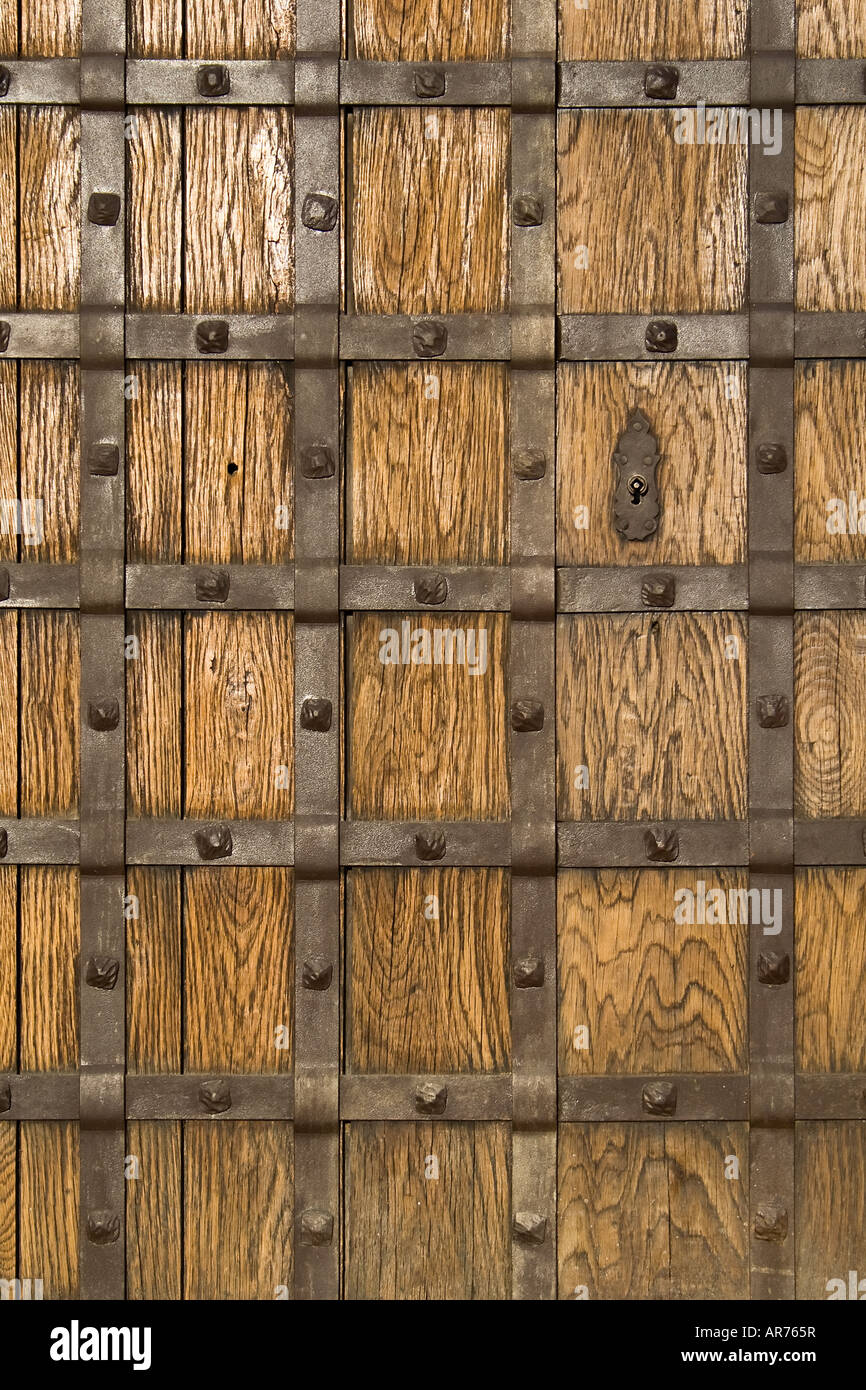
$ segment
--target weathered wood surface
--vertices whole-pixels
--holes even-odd
[[[796,1012],[798,1067],[807,1072],[866,1072],[866,1023],[861,1005],[866,976],[866,870],[819,868],[799,871],[796,883],[797,971],[796,978],[797,1003]]]
[[[800,310],[846,312],[861,310],[866,299],[866,266],[857,249],[866,234],[866,169],[862,157],[866,135],[866,109],[854,106],[799,107],[796,118],[796,215],[794,220],[796,268],[796,305]]]
[[[81,0],[0,0],[0,52],[3,56],[27,58],[54,57],[77,57],[80,49],[81,29]]]
[[[502,59],[509,55],[510,15],[507,0],[438,0],[432,5],[419,5],[416,0],[355,0],[352,10],[354,43],[357,58],[376,61],[427,60],[457,61]]]
[[[801,817],[858,817],[866,813],[866,629],[866,620],[856,610],[797,614],[795,620],[794,676],[795,770],[795,811]]]
[[[796,374],[795,503],[795,555],[801,563],[841,563],[866,561],[866,489],[861,462],[866,455],[866,422],[862,404],[866,387],[866,364],[858,361],[817,361],[799,364]]]
[[[866,14],[859,0],[797,0],[797,45],[800,56],[812,58],[861,58],[866,56]]]
[[[565,60],[616,60],[733,58],[743,56],[746,46],[749,0],[697,0],[685,6],[675,0],[637,0],[625,6],[618,0],[559,0],[560,30],[560,57]]]
[[[182,814],[181,750],[182,744],[181,721],[182,677],[181,616],[173,613],[129,613],[127,620],[127,634],[138,641],[137,658],[126,662],[127,778],[127,813],[131,816],[178,816]]]
[[[79,1151],[78,1124],[56,1121],[38,1122],[28,1121],[20,1124],[19,1139],[18,1238],[19,1242],[19,1277],[42,1278],[44,1299],[65,1299],[78,1297]]]
[[[20,815],[27,816],[75,815],[78,805],[79,783],[79,699],[80,671],[78,614],[72,612],[23,610],[20,619]]]
[[[797,1297],[801,1300],[828,1299],[831,1293],[839,1294],[839,1286],[828,1288],[829,1280],[842,1280],[846,1298],[850,1296],[849,1271],[856,1271],[855,1281],[866,1278],[863,1256],[863,1212],[866,1207],[866,1124],[862,1121],[828,1121],[798,1123],[796,1161],[798,1222],[796,1256]],[[862,1299],[866,1284],[860,1284],[854,1297]]]
[[[179,1301],[183,1296],[182,1266],[183,1254],[183,1206],[181,1196],[182,1146],[182,1124],[178,1121],[130,1122],[127,1127],[127,1144],[129,1155],[137,1160],[139,1177],[127,1181],[126,1233],[127,1251],[127,1296],[130,1300],[157,1299]]]
[[[256,58],[275,59],[293,56],[295,44],[295,0],[131,0],[129,7],[129,50],[131,55],[142,57],[232,58]]]
[[[79,870],[58,866],[20,866],[20,1013],[19,1028],[20,1070],[67,1072],[78,1070],[79,1062],[78,976],[79,942]]]
[[[127,1043],[127,1068],[130,1073],[180,1072],[181,1068],[182,995],[181,966],[183,951],[181,936],[181,869],[172,867],[134,867],[127,870],[126,892],[138,900],[138,915],[127,920],[126,991]]]

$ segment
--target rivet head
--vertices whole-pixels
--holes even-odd
[[[680,74],[677,68],[669,65],[653,64],[646,69],[644,76],[644,92],[647,97],[654,100],[674,100],[677,95]]]
[[[11,584],[9,571],[3,567],[0,571],[0,601],[5,601],[9,599],[11,590]]]
[[[756,454],[756,460],[758,472],[765,475],[779,474],[786,470],[788,461],[786,448],[783,444],[775,442],[762,443],[758,448]]]
[[[522,1243],[534,1245],[541,1245],[545,1242],[547,1223],[546,1218],[535,1212],[519,1211],[514,1214],[512,1225],[513,1234]]]
[[[202,1082],[199,1088],[199,1100],[202,1106],[210,1113],[222,1113],[230,1109],[232,1103],[229,1084],[226,1080],[219,1078]]]
[[[437,571],[417,577],[413,582],[413,594],[417,602],[429,606],[440,605],[444,603],[448,594],[448,585],[445,576]]]
[[[86,963],[85,970],[85,981],[91,987],[106,991],[110,991],[114,989],[117,982],[119,971],[119,961],[112,957],[99,955],[89,958]]]
[[[335,470],[334,454],[327,445],[312,445],[304,448],[301,453],[301,468],[302,476],[312,479],[319,479],[333,477]]]
[[[110,227],[116,225],[120,214],[121,200],[119,195],[109,192],[94,192],[89,196],[87,215],[89,222],[95,225]]]
[[[771,986],[777,986],[787,983],[790,977],[790,956],[784,952],[767,951],[759,954],[757,964],[757,974],[759,982]]]
[[[756,222],[763,225],[778,224],[784,223],[788,220],[789,212],[789,205],[787,193],[758,192],[755,197],[754,210]]]
[[[435,831],[426,831],[415,834],[415,852],[418,859],[426,861],[435,861],[444,857],[446,850],[446,839],[443,833]]]
[[[677,1088],[675,1084],[666,1081],[650,1082],[643,1087],[641,1101],[643,1110],[647,1113],[661,1115],[672,1115],[676,1112],[677,1100]]]
[[[92,730],[103,732],[117,729],[120,718],[120,709],[118,700],[112,696],[102,700],[88,703],[88,725]]]
[[[515,225],[522,227],[538,226],[542,224],[544,215],[544,204],[542,199],[535,195],[525,193],[516,195],[513,202],[513,217]]]
[[[96,1210],[88,1214],[86,1225],[88,1239],[92,1244],[103,1246],[116,1243],[120,1235],[120,1218],[118,1214],[108,1210]]]
[[[435,1082],[425,1082],[415,1088],[414,1103],[416,1111],[423,1114],[443,1114],[446,1108],[448,1092],[447,1087]]]
[[[327,232],[333,230],[336,225],[338,213],[338,206],[334,197],[322,192],[317,192],[306,195],[303,201],[301,216],[303,225],[309,229],[320,232]]]
[[[303,700],[300,715],[300,723],[302,728],[309,731],[326,732],[330,730],[332,722],[332,703],[326,699],[317,698]]]
[[[5,1082],[0,1085],[0,1113],[5,1113],[11,1110],[12,1104],[12,1100],[11,1083]]]
[[[512,706],[511,713],[511,727],[516,732],[533,732],[540,731],[544,724],[544,708],[541,702],[531,699],[524,699],[515,702]]]
[[[674,605],[676,597],[676,582],[674,576],[663,574],[649,575],[641,584],[641,599],[644,606],[655,608],[670,608]]]
[[[323,1246],[332,1244],[334,1221],[331,1213],[320,1209],[308,1209],[301,1214],[301,1244],[312,1246]]]
[[[199,857],[203,860],[208,861],[231,856],[233,848],[233,842],[231,832],[228,826],[222,825],[212,825],[199,830],[194,833],[194,839]]]
[[[420,98],[435,98],[443,96],[446,90],[446,78],[444,73],[434,68],[419,68],[414,71],[413,82],[415,95]]]
[[[516,988],[537,988],[543,986],[545,977],[544,959],[532,957],[524,957],[515,962],[513,968],[513,980]]]
[[[658,319],[650,321],[645,332],[645,345],[649,351],[657,353],[670,353],[676,350],[678,343],[678,332],[676,324],[670,321]]]
[[[756,703],[758,724],[762,728],[778,728],[787,726],[789,722],[789,700],[784,694],[759,695]]]
[[[546,455],[541,449],[528,448],[516,453],[513,464],[513,470],[516,477],[522,481],[538,480],[544,476],[546,471]]]
[[[202,320],[196,325],[195,340],[198,351],[203,354],[219,354],[227,352],[229,341],[229,325],[226,320]]]
[[[0,65],[0,97],[5,97],[9,91],[12,78],[12,72],[4,65]]]
[[[6,857],[8,853],[8,831],[4,828],[0,830],[0,860]]]
[[[91,444],[88,451],[88,469],[90,474],[94,476],[117,476],[119,469],[119,445],[111,441],[98,441]]]
[[[230,88],[230,76],[228,68],[221,64],[210,64],[199,67],[196,74],[196,87],[200,95],[209,98],[215,98],[228,95]]]
[[[195,581],[195,598],[200,602],[224,603],[228,597],[230,589],[230,576],[228,571],[220,569],[204,571],[197,575]]]
[[[316,956],[304,962],[302,970],[302,984],[304,989],[316,991],[326,991],[330,986],[333,974],[333,964],[324,957]]]
[[[653,862],[673,862],[679,857],[679,842],[678,833],[675,829],[671,830],[661,827],[653,827],[646,830],[644,834],[644,845],[647,859]]]
[[[442,355],[447,347],[448,335],[446,325],[433,320],[426,320],[414,325],[412,334],[414,350],[417,356],[424,358],[430,358]]]
[[[9,345],[11,330],[11,325],[6,321],[0,321],[0,353],[5,353]]]
[[[787,1237],[788,1229],[788,1214],[787,1209],[777,1197],[758,1204],[753,1221],[753,1232],[757,1239],[773,1242],[779,1244],[783,1243]]]

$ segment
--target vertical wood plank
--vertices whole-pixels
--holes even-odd
[[[73,814],[77,811],[79,792],[79,690],[80,670],[78,613],[59,611],[25,611],[21,613],[20,720],[21,815],[40,816]]]
[[[866,520],[861,531],[858,524],[864,491],[860,461],[866,454],[866,422],[861,405],[866,387],[866,364],[859,361],[816,361],[798,363],[795,372],[795,456],[798,463],[794,471],[795,513],[795,559],[802,563],[844,563],[866,560]],[[839,507],[829,505],[833,499],[842,504],[844,523],[839,521]],[[855,492],[854,507],[850,505],[850,492]]]
[[[688,5],[662,3],[658,0],[638,0],[625,6],[617,0],[592,0],[592,5],[582,6],[572,0],[559,0],[560,26],[560,57],[564,60],[627,60],[643,61],[665,57],[679,59],[735,58],[745,55],[749,7],[748,0],[694,0]]]
[[[25,362],[20,364],[20,493],[23,508],[25,500],[42,505],[44,539],[32,545],[26,535],[22,539],[21,555],[24,560],[57,563],[75,563],[78,557],[79,501],[79,374],[77,362]]]
[[[664,1140],[667,1171],[670,1230],[670,1298],[675,1299],[749,1299],[749,1271],[748,1128],[746,1124],[705,1123],[701,1124],[665,1124]],[[732,1158],[738,1159],[739,1177],[734,1180],[725,1175],[733,1171]]]
[[[182,308],[183,221],[181,185],[182,149],[182,116],[178,111],[133,108],[134,123],[127,144],[127,267],[126,288],[128,309],[178,313]]]
[[[0,0],[0,51],[5,56],[18,55],[18,15],[19,7],[18,0]]]
[[[130,0],[127,9],[127,45],[130,57],[170,58],[184,57],[184,0]]]
[[[294,56],[295,48],[295,0],[186,0],[186,56],[190,58],[281,59]]]
[[[863,1212],[866,1207],[866,1123],[861,1121],[798,1122],[796,1160],[797,1202],[796,1296],[798,1300],[827,1299],[832,1293],[837,1298],[851,1296],[849,1271],[856,1271],[854,1282],[860,1285],[853,1296],[861,1300],[866,1287],[858,1281],[865,1278],[863,1251]]]
[[[10,610],[0,612],[0,815],[13,818],[17,815],[18,801],[18,686],[19,613]]]
[[[57,106],[20,107],[19,128],[20,306],[22,310],[77,310],[79,302],[80,228],[79,112],[73,108]]]
[[[182,1300],[182,1292],[182,1124],[178,1121],[130,1122],[127,1127],[127,1150],[139,1163],[139,1176],[127,1181],[126,1232],[127,1270],[127,1298],[131,1300]]]
[[[77,57],[80,51],[81,39],[81,0],[50,0],[49,4],[42,0],[20,0],[20,57]]]
[[[800,56],[814,58],[838,58],[845,59],[862,58],[866,52],[866,15],[859,0],[797,0],[797,48]]]
[[[798,1067],[805,1072],[866,1072],[866,1030],[861,1003],[866,985],[866,871],[857,868],[843,869],[820,868],[799,870],[796,880],[797,999],[796,1012]]]
[[[15,534],[14,518],[4,503],[19,496],[18,473],[18,362],[0,362],[0,498],[4,499],[3,509],[0,513],[0,560],[16,562],[19,552],[18,538]],[[2,264],[3,254],[0,248],[0,283],[3,275]],[[0,212],[0,247],[2,247],[2,212]],[[0,120],[0,142],[2,142],[2,119]],[[0,288],[0,305],[4,302]],[[0,165],[0,180],[2,180],[2,165]],[[14,305],[15,297],[13,288],[12,301]],[[4,113],[5,108],[0,112],[1,119]]]
[[[18,1277],[16,1252],[17,1242],[17,1220],[16,1207],[17,1185],[17,1162],[18,1126],[4,1123],[0,1128],[0,1279],[13,1279]]]
[[[351,872],[347,1020],[347,1067],[361,1073],[503,1071],[510,1065],[510,1032],[508,978],[509,881],[505,870],[446,869],[408,870],[363,869]]]
[[[507,0],[439,0],[435,6],[419,6],[415,0],[354,0],[352,11],[356,54],[359,59],[378,61],[481,61],[507,58],[509,54],[510,16]]]
[[[17,308],[18,293],[17,272],[18,212],[18,192],[17,188],[18,166],[18,125],[16,108],[12,105],[4,105],[0,110],[0,308],[12,310]],[[4,369],[8,372],[8,366],[4,363]]]
[[[183,366],[174,362],[136,362],[133,367],[139,390],[127,403],[126,418],[127,497],[126,504],[127,563],[181,563],[183,556],[182,516],[183,422]]]
[[[78,984],[79,917],[78,869],[56,866],[24,865],[20,866],[20,1061],[22,1070],[74,1072],[79,1064]]]
[[[173,867],[130,867],[127,871],[127,892],[138,899],[138,916],[129,918],[127,925],[126,985],[127,1035],[127,1069],[131,1073],[179,1072],[181,1068],[181,960],[181,870]]]
[[[856,611],[835,611],[795,614],[794,682],[795,730],[795,813],[803,817],[858,817],[866,812],[866,623]]]
[[[184,1183],[185,1295],[186,1299],[275,1299],[279,1287],[292,1287],[293,1174],[291,1126],[283,1123],[220,1123],[189,1121],[184,1126],[185,1179]]]
[[[866,235],[866,169],[862,157],[866,133],[866,111],[858,106],[799,107],[796,114],[796,154],[795,177],[796,213],[794,220],[796,267],[796,307],[801,310],[845,312],[860,310],[866,297],[866,267],[856,250]]]
[[[19,1207],[20,1278],[42,1278],[44,1299],[69,1299],[78,1297],[79,1285],[78,1229],[79,1219],[79,1127],[67,1121],[27,1122],[20,1124],[19,1181]]]
[[[18,868],[9,864],[0,866],[0,1072],[14,1072],[17,1068],[18,1032],[17,974],[18,965],[17,880]]]
[[[138,639],[138,657],[127,661],[126,693],[127,697],[127,814],[134,816],[179,816],[181,812],[181,620],[178,614],[128,613],[128,634]]]

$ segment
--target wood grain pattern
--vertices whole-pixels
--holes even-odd
[[[8,864],[0,866],[0,1072],[15,1072],[17,1064],[18,1038],[17,1028],[18,1020],[17,981],[18,957],[17,892],[17,867]],[[1,1135],[4,1126],[0,1126]]]
[[[502,565],[508,563],[509,483],[508,455],[509,399],[507,370],[502,364],[433,362],[400,364],[359,363],[353,368],[350,563],[422,564],[445,563]]]
[[[161,312],[180,312],[182,307],[183,209],[181,182],[183,140],[182,117],[177,111],[139,108],[130,108],[135,119],[127,143],[127,273],[126,288],[128,309]]]
[[[126,404],[126,542],[128,563],[181,563],[183,556],[182,516],[183,500],[183,365],[175,362],[142,362],[133,365],[139,391]]]
[[[866,620],[856,610],[795,614],[794,681],[795,737],[795,812],[802,817],[858,817],[866,811]]]
[[[818,868],[799,871],[796,881],[797,967],[796,982],[797,999],[796,1014],[798,1067],[809,1072],[857,1072],[866,1070],[866,1030],[861,1006],[866,978],[866,870]]]
[[[746,727],[746,623],[741,613],[647,615],[584,615],[560,617],[557,624],[558,805],[560,818],[578,820],[684,818],[720,820],[746,817],[747,732]],[[726,638],[737,638],[739,659],[726,659]],[[588,768],[588,789],[576,788],[577,768]]]
[[[508,162],[510,143],[509,114],[501,109],[443,109],[435,111],[403,108],[356,110],[353,119],[354,182],[352,252],[355,307],[360,314],[497,312],[508,306]],[[383,217],[383,210],[400,208],[403,215]]]
[[[739,144],[677,144],[675,111],[562,111],[558,117],[559,181],[560,310],[567,313],[728,312],[744,307],[747,249],[747,147]],[[586,248],[589,262],[576,261],[577,248]]]
[[[748,1296],[747,1174],[748,1170],[747,1126],[738,1124],[568,1124],[559,1129],[559,1290],[561,1298],[644,1300],[648,1299],[743,1298]],[[738,1156],[741,1178],[729,1181],[724,1176],[726,1155]]]
[[[284,1123],[216,1123],[192,1120],[184,1125],[184,1167],[185,1297],[189,1299],[274,1299],[278,1286],[292,1287],[293,1172],[291,1127]]]
[[[184,0],[129,0],[127,7],[127,46],[130,57],[175,58],[184,57],[184,31],[185,9]]]
[[[75,1071],[79,1063],[78,982],[79,920],[79,878],[77,869],[60,866],[24,865],[20,866],[20,1008],[19,1039],[21,1071]]]
[[[18,166],[17,135],[17,114],[14,106],[4,105],[0,110],[0,308],[13,310],[17,307],[17,263],[18,207],[17,178]]]
[[[862,1121],[828,1121],[797,1123],[796,1174],[798,1219],[796,1249],[796,1295],[798,1300],[827,1299],[832,1291],[827,1288],[829,1280],[841,1279],[848,1290],[850,1270],[857,1271],[858,1282],[866,1277],[862,1214],[866,1206],[866,1124]],[[857,1297],[861,1299],[866,1288],[862,1284]]]
[[[77,109],[59,106],[20,107],[19,118],[19,307],[23,310],[77,310],[79,302],[80,232],[80,172],[79,148],[80,118]]]
[[[429,869],[409,870],[359,869],[349,875],[350,906],[348,960],[347,1067],[360,1073],[504,1071],[510,1066],[510,1030],[508,980],[509,883],[505,871],[494,869]],[[439,918],[427,917],[434,895]]]
[[[866,560],[866,486],[860,460],[866,456],[866,427],[862,407],[866,383],[866,364],[858,361],[819,361],[797,364],[795,379],[795,557],[801,563],[836,563]],[[840,522],[840,508],[830,505],[832,498],[844,504],[844,516]],[[852,509],[849,496],[852,491],[857,495]],[[859,529],[861,502],[863,515],[862,534]]]
[[[748,926],[725,922],[688,925],[675,921],[678,889],[696,892],[698,879],[705,883],[705,892],[748,888],[745,874],[704,870],[576,871],[561,872],[558,883],[559,1001],[559,1067],[564,1074],[691,1072],[739,1072],[746,1069]],[[573,1038],[576,1026],[588,1027],[589,1048],[575,1050]]]
[[[71,1299],[78,1297],[79,1139],[77,1124],[56,1121],[28,1122],[20,1124],[19,1159],[19,1277],[42,1278],[44,1299]]]
[[[131,1300],[157,1299],[179,1301],[182,1297],[182,1240],[181,1219],[182,1125],[179,1121],[133,1122],[127,1125],[127,1154],[138,1159],[139,1177],[129,1179],[126,1186],[127,1298]]]
[[[180,617],[176,614],[129,612],[127,619],[127,633],[138,640],[138,657],[127,661],[126,672],[127,719],[127,811],[130,816],[180,816],[182,803],[181,706],[182,634]]]
[[[352,14],[357,58],[377,61],[418,60],[462,61],[503,59],[509,56],[510,18],[508,0],[438,0],[433,6],[418,5],[415,0],[355,0]]]
[[[0,611],[0,816],[16,817],[18,811],[18,680],[19,614],[15,610]]]
[[[181,870],[173,867],[130,867],[127,871],[127,893],[138,898],[138,916],[127,919],[126,991],[127,1045],[127,1070],[132,1073],[176,1072],[181,1070],[181,970],[182,952],[181,929]]]
[[[50,0],[50,4],[42,0],[22,0],[19,5],[20,19],[20,57],[77,57],[80,51],[81,39],[81,0]],[[14,50],[3,49],[11,55]]]
[[[796,307],[802,310],[838,311],[842,312],[862,310],[866,301],[866,266],[857,251],[866,235],[866,169],[862,157],[866,136],[866,110],[855,106],[799,107],[796,117],[795,177],[796,214],[794,221],[796,269]]]
[[[18,362],[0,362],[0,499],[13,499],[19,496],[18,477]],[[14,520],[5,505],[0,515],[0,560],[14,562],[18,559],[19,543],[14,530]],[[0,304],[2,300],[2,249],[0,249]],[[0,248],[2,248],[2,213],[0,213]],[[2,121],[0,121],[0,140],[2,140]],[[11,300],[14,304],[14,289]]]
[[[866,57],[866,14],[859,0],[797,0],[797,46],[799,55],[804,57],[845,58],[849,59]]]
[[[16,1202],[17,1192],[17,1126],[7,1123],[0,1126],[0,1279],[12,1279],[18,1277],[16,1252],[17,1236]]]
[[[190,58],[259,58],[276,59],[294,56],[295,47],[295,0],[186,0],[186,56]]]
[[[294,294],[293,243],[293,153],[292,114],[284,108],[188,108],[185,119],[184,222],[186,312],[284,313],[292,310]]]
[[[187,870],[184,876],[184,1069],[191,1071],[224,1071],[246,1073],[274,1073],[292,1070],[293,987],[294,983],[293,929],[293,875],[287,868],[228,868],[216,870],[209,868]]]
[[[79,696],[80,670],[78,613],[59,611],[22,611],[20,622],[20,799],[22,816],[74,814],[77,810],[79,791]]]
[[[468,664],[384,665],[380,657],[390,629],[402,637],[403,615],[380,613],[354,616],[350,638],[351,664],[350,745],[351,815],[361,819],[506,819],[509,813],[505,675],[508,657],[508,617],[498,614],[411,614],[409,632],[434,635],[415,639],[415,653],[422,655],[427,644],[435,661],[434,639],[443,643],[442,633],[451,632],[458,659],[458,640],[464,642],[467,661],[474,657],[471,645],[461,633],[475,632],[475,676]],[[484,643],[487,651],[486,671],[481,670]]]
[[[185,618],[185,722],[186,816],[227,816],[231,818],[276,819],[291,815],[293,806],[293,649],[293,616],[278,612],[188,614]]]
[[[695,0],[684,6],[677,0],[635,0],[627,6],[616,0],[592,0],[579,6],[575,0],[559,0],[561,59],[608,60],[627,59],[644,61],[650,58],[695,59],[739,57],[745,55],[748,18],[748,0]]]
[[[747,387],[745,364],[627,363],[561,364],[558,377],[557,560],[564,565],[738,564],[744,562],[746,525]],[[623,541],[612,525],[617,470],[611,458],[632,411],[638,408],[644,412],[657,439],[661,460],[656,470],[662,512],[657,532],[644,542]]]
[[[346,1298],[353,1300],[502,1300],[510,1297],[509,1130],[503,1123],[406,1123],[360,1122],[346,1125]],[[425,1162],[430,1155],[438,1158],[439,1178],[425,1178]]]
[[[23,513],[25,501],[42,505],[44,540],[30,544],[26,535],[22,537],[21,556],[23,560],[58,563],[75,563],[78,559],[80,450],[79,445],[79,369],[75,362],[24,362],[20,364],[20,493]],[[24,531],[34,524],[23,514]]]
[[[18,15],[19,7],[18,0],[0,0],[0,51],[5,56],[17,55],[18,49]]]

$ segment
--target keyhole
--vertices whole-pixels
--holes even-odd
[[[630,498],[632,505],[639,505],[642,496],[647,492],[648,488],[646,480],[641,475],[634,475],[628,480],[627,487],[630,493]]]

